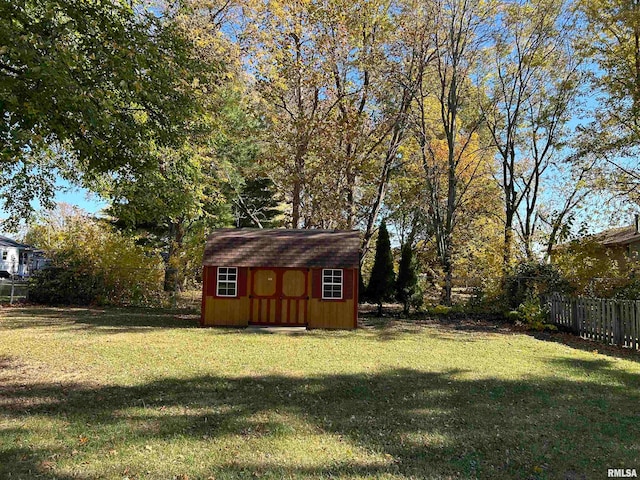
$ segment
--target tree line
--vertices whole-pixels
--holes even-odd
[[[147,3],[116,0],[0,0],[1,196],[5,210],[12,214],[5,228],[30,215],[35,201],[50,207],[58,178],[85,187],[109,202],[105,217],[118,230],[142,246],[164,253],[166,290],[176,289],[194,275],[206,232],[220,226],[360,229],[363,272],[370,276],[372,243],[383,218],[396,234],[400,251],[410,250],[423,269],[441,279],[443,302],[449,305],[455,276],[501,278],[520,260],[550,254],[555,245],[578,233],[590,209],[607,197],[637,206],[640,169],[634,156],[640,141],[637,112],[640,87],[637,5],[627,1],[537,0],[502,1],[456,0],[414,0],[178,1]]]

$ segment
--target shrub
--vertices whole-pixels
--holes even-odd
[[[506,277],[504,285],[504,294],[506,306],[512,309],[516,309],[530,298],[538,298],[542,295],[554,292],[565,293],[570,293],[572,289],[570,284],[553,265],[534,262],[523,262],[516,266],[512,274]]]
[[[53,236],[56,241],[46,246],[45,252],[50,261],[50,266],[37,273],[31,280],[30,297],[35,302],[48,304],[150,305],[160,303],[163,272],[162,260],[148,250],[135,244],[133,239],[125,236],[106,225],[75,212],[67,217]]]
[[[425,301],[426,281],[424,278],[418,278],[415,290],[411,296],[409,300],[410,306],[414,308],[415,311],[422,311],[424,306]]]
[[[629,256],[621,255],[622,252],[607,248],[592,238],[572,242],[558,249],[553,256],[554,263],[567,279],[569,278],[575,294],[583,296],[601,298],[634,299],[640,299],[640,261],[634,253]]]
[[[531,297],[520,304],[515,312],[510,312],[516,320],[522,324],[530,330],[542,331],[543,330],[557,330],[556,326],[547,322],[549,315],[549,310],[546,305],[541,307],[540,301]]]
[[[408,243],[401,248],[401,257],[398,274],[395,287],[396,291],[396,299],[403,304],[403,312],[406,316],[409,312],[409,308],[419,302],[421,296],[421,292],[419,292],[418,279],[413,253],[412,246]]]
[[[435,315],[440,315],[442,316],[447,315],[452,312],[452,307],[447,306],[439,304],[434,307],[430,309],[430,313],[431,313]]]

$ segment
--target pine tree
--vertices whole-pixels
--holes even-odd
[[[359,271],[358,278],[358,303],[363,303],[366,301],[367,297],[366,287],[362,273],[362,271]]]
[[[412,297],[417,293],[418,281],[413,254],[413,251],[410,244],[406,243],[402,248],[398,275],[396,283],[396,299],[403,304],[403,310],[406,316],[409,312],[410,304]]]
[[[268,228],[274,228],[280,226],[278,222],[277,217],[282,213],[278,208],[279,201],[277,202],[273,181],[266,177],[260,178],[246,179],[241,191],[237,194],[234,203],[233,209],[237,227]]]
[[[395,275],[393,267],[393,261],[389,236],[385,221],[380,224],[376,246],[375,258],[367,291],[367,299],[378,304],[378,316],[382,316],[382,302],[394,299]]]

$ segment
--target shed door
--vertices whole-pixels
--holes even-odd
[[[308,269],[252,268],[251,273],[250,312],[250,323],[265,325],[303,325],[307,324],[308,282]]]

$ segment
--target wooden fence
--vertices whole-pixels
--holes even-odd
[[[15,280],[13,287],[14,293],[13,297],[15,302],[20,301],[24,301],[28,300],[29,286],[28,282],[21,280]],[[11,298],[12,283],[10,279],[6,279],[2,278],[0,281],[0,303],[9,303]]]
[[[582,298],[574,298],[555,294],[544,298],[550,309],[550,319],[551,323],[569,330],[583,338],[640,350],[640,300],[625,300]]]

